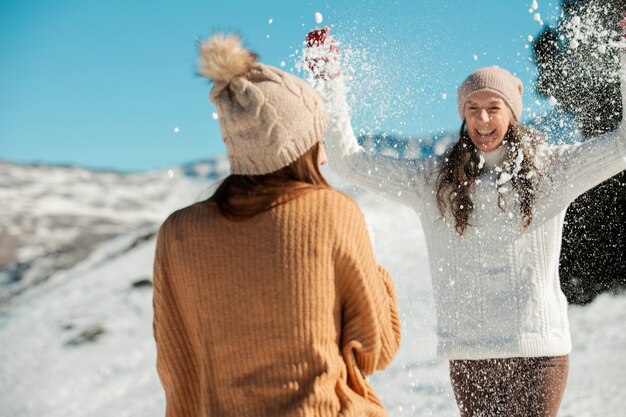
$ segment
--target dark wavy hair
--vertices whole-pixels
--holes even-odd
[[[441,215],[445,217],[445,213],[448,209],[454,218],[456,231],[459,235],[463,235],[467,227],[472,225],[468,222],[474,209],[474,205],[471,194],[476,182],[482,171],[479,162],[479,155],[467,132],[465,120],[460,129],[458,141],[447,154],[437,179],[437,204]],[[507,146],[507,155],[498,179],[505,175],[511,175],[511,183],[519,201],[521,220],[521,228],[525,229],[531,224],[533,217],[533,207],[537,182],[541,175],[535,163],[535,157],[541,138],[537,131],[513,122],[506,133],[502,146]],[[506,207],[506,202],[499,187],[498,194],[498,205],[503,211]]]
[[[274,172],[264,175],[230,175],[224,179],[215,192],[207,201],[216,204],[221,214],[230,220],[242,221],[290,201],[309,191],[331,188],[320,172],[318,162],[319,142],[294,162]]]

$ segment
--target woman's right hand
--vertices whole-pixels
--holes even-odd
[[[338,48],[338,43],[329,33],[331,28],[325,27],[323,28],[316,28],[310,31],[306,36],[306,47],[303,52],[304,58],[309,70],[315,78],[319,78],[325,80],[334,79],[341,75],[340,64],[340,52]]]

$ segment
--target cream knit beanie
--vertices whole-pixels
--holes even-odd
[[[307,83],[297,77],[270,66],[257,62],[256,55],[242,47],[240,39],[235,35],[216,34],[200,45],[200,74],[214,82],[209,98],[217,108],[222,136],[227,148],[232,174],[249,175],[262,175],[276,171],[295,161],[323,138],[327,127],[327,114],[321,99]]]
[[[521,118],[523,108],[522,104],[523,84],[519,79],[509,72],[501,68],[493,66],[480,68],[466,78],[459,88],[457,98],[458,109],[461,119],[464,119],[464,106],[466,101],[471,94],[481,91],[490,91],[497,94],[504,100],[511,110],[517,121]]]

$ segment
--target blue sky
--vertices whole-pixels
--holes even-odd
[[[536,70],[531,58],[527,36],[538,36],[542,28],[529,11],[532,0],[380,1],[359,0],[321,1],[189,1],[137,0],[127,1],[56,0],[0,1],[0,159],[22,162],[70,163],[92,167],[134,171],[154,169],[225,154],[217,123],[211,116],[215,110],[207,98],[211,84],[195,75],[197,41],[217,31],[238,31],[250,48],[260,54],[262,62],[277,66],[284,60],[286,70],[292,70],[306,31],[316,26],[314,14],[320,12],[345,50],[354,51],[350,63],[354,71],[354,128],[369,131],[390,131],[422,137],[459,128],[460,123],[456,110],[456,87],[474,68],[497,64],[517,74],[525,84],[525,116],[546,112],[546,100],[537,100],[532,85]],[[538,0],[538,10],[546,25],[556,23],[560,1]]]

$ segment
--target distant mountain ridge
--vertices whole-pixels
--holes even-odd
[[[173,210],[197,200],[209,190],[210,186],[228,173],[229,167],[227,158],[221,157],[143,173],[126,173],[90,169],[76,166],[36,164],[19,164],[0,160],[0,270],[0,308],[10,302],[12,297],[45,280],[57,271],[68,268],[85,258],[97,245],[116,236],[159,224]]]

